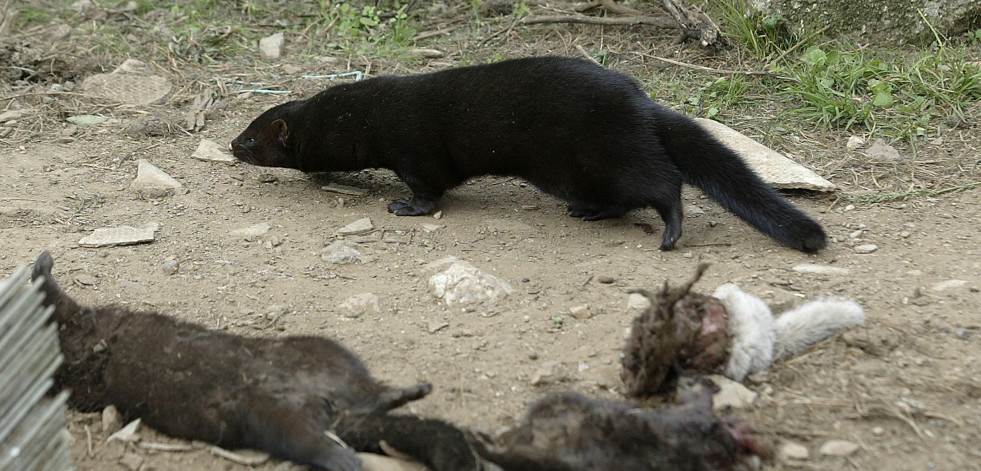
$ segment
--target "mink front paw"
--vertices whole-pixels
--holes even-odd
[[[435,202],[421,200],[417,198],[407,199],[403,198],[399,198],[392,201],[388,206],[389,212],[399,216],[418,216],[430,214],[435,207]]]
[[[330,471],[361,471],[361,461],[354,451],[347,449],[341,449],[331,450],[330,455],[320,460],[316,464],[316,465]]]

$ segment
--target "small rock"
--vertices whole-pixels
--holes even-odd
[[[141,419],[136,419],[131,422],[111,435],[106,440],[107,443],[115,440],[119,440],[125,442],[134,442],[139,440],[138,431],[141,421]]]
[[[750,407],[758,396],[756,392],[750,390],[740,383],[720,375],[710,375],[709,379],[721,389],[713,395],[713,408],[718,411],[730,407],[736,409]]]
[[[531,384],[534,386],[540,386],[557,383],[566,380],[568,376],[562,371],[564,366],[560,363],[555,361],[549,361],[543,363],[535,373],[531,376]]]
[[[226,163],[232,163],[238,161],[228,150],[212,140],[202,139],[197,148],[191,155],[191,157],[199,160]]]
[[[454,261],[448,268],[431,276],[429,280],[429,286],[436,297],[441,299],[448,305],[462,304],[469,305],[487,302],[492,303],[501,298],[508,296],[513,290],[510,284],[506,281],[474,266],[464,261]]]
[[[800,273],[830,275],[847,275],[850,271],[845,268],[827,266],[823,265],[807,264],[802,264],[793,267],[793,270]]]
[[[181,188],[182,184],[160,169],[144,159],[138,160],[138,166],[136,179],[130,184],[130,189],[143,198],[153,199],[172,195],[176,189]]]
[[[97,125],[106,122],[109,118],[104,116],[94,115],[76,115],[76,116],[67,117],[67,121],[72,124],[77,126],[84,127]]]
[[[433,214],[433,218],[439,220],[437,219],[441,219],[443,217],[443,213],[441,210],[439,211],[438,211]]]
[[[361,260],[362,256],[358,250],[354,248],[355,244],[344,241],[336,241],[325,248],[325,253],[321,255],[321,259],[328,263],[335,264],[349,264],[357,262]]]
[[[271,228],[269,224],[265,222],[231,231],[231,236],[240,237],[247,241],[252,241],[266,234]]]
[[[589,319],[593,316],[589,309],[588,305],[582,304],[584,305],[579,305],[569,308],[570,315],[575,318],[579,320],[584,320]]]
[[[445,56],[444,52],[436,49],[426,48],[414,48],[410,50],[411,53],[420,55],[426,58],[439,58]]]
[[[435,333],[449,326],[449,323],[443,321],[439,321],[431,320],[428,325],[428,329],[429,333]]]
[[[320,187],[325,191],[354,196],[362,196],[366,194],[368,190],[361,188],[333,183]]]
[[[24,109],[12,110],[8,110],[0,113],[0,124],[5,123],[9,121],[17,120],[25,116],[29,116],[36,113],[33,108],[26,108]]]
[[[856,239],[862,236],[863,231],[860,229],[849,234],[849,237],[853,239]]]
[[[351,235],[361,235],[372,231],[375,229],[369,217],[365,217],[355,221],[337,230],[337,234],[342,236]]]
[[[599,276],[597,279],[598,282],[602,284],[611,284],[615,282],[615,278],[610,276]]]
[[[275,183],[280,179],[275,174],[263,172],[258,175],[258,180],[262,183]]]
[[[820,452],[822,455],[843,457],[848,456],[854,453],[859,449],[859,445],[855,443],[843,440],[830,440],[820,447]]]
[[[911,233],[908,231],[901,231],[899,235],[900,235],[901,238],[907,238],[911,236]]]
[[[650,307],[651,303],[648,298],[638,293],[631,293],[628,298],[627,303],[627,315],[632,316],[638,315]]]
[[[260,52],[265,59],[273,60],[281,58],[282,53],[282,48],[284,41],[284,37],[283,33],[277,33],[261,39],[259,43]]]
[[[852,151],[857,149],[865,145],[865,139],[859,136],[850,136],[846,144],[846,149]]]
[[[357,454],[361,461],[361,471],[427,471],[430,469],[415,461],[370,453],[359,453]]]
[[[963,280],[956,279],[948,280],[936,283],[930,286],[930,290],[937,292],[942,292],[946,290],[963,286],[967,284],[967,281]]]
[[[118,463],[128,470],[131,471],[138,471],[144,463],[144,458],[139,455],[135,453],[130,452],[126,452],[120,459],[119,457]]]
[[[423,231],[429,233],[437,231],[441,226],[435,224],[423,223],[422,222],[421,227]]]
[[[153,242],[155,232],[159,227],[156,223],[152,223],[140,228],[136,228],[129,226],[121,226],[113,228],[99,228],[94,230],[93,233],[79,240],[78,245],[85,247],[103,247],[123,245],[130,245],[149,242]]]
[[[177,273],[179,269],[179,262],[176,260],[170,259],[172,260],[167,260],[163,263],[162,268],[165,274],[169,275],[173,275]]]
[[[362,293],[353,296],[341,303],[338,307],[338,312],[345,317],[352,318],[358,318],[366,314],[379,314],[381,311],[379,305],[379,297],[372,293]]]
[[[877,245],[873,244],[865,244],[854,247],[855,253],[860,254],[870,254],[874,252],[878,249]]]
[[[122,418],[117,408],[113,405],[109,405],[103,409],[101,419],[103,436],[108,436],[120,430],[122,426]]]
[[[778,461],[783,462],[798,461],[807,460],[809,456],[809,450],[804,446],[795,442],[785,441],[779,445],[777,452],[777,457]]]
[[[973,335],[973,331],[971,329],[963,328],[958,328],[954,330],[957,337],[963,340],[967,340],[968,339]]]
[[[872,159],[881,162],[894,162],[900,158],[899,152],[893,147],[885,143],[885,140],[881,139],[875,139],[872,144],[866,151],[866,155]]]
[[[885,429],[880,426],[876,426],[871,429],[872,434],[876,436],[880,436],[884,434],[885,433]]]

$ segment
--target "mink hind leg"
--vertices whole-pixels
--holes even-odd
[[[384,441],[392,448],[421,462],[435,471],[465,471],[479,469],[476,458],[463,432],[450,424],[437,420],[377,412],[364,414],[348,414],[341,418],[336,428],[336,432],[343,441],[356,450],[365,452],[382,453],[380,442]]]
[[[319,429],[306,417],[271,398],[260,398],[253,397],[241,399],[237,413],[240,417],[240,431],[217,443],[221,446],[239,447],[243,446],[263,450],[278,458],[331,471],[360,471],[361,463],[355,452],[327,436],[323,431],[327,429],[328,424]]]

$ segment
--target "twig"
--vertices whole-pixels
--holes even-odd
[[[687,63],[666,58],[651,55],[638,52],[637,54],[640,54],[647,57],[670,64],[716,74],[727,75],[767,76],[773,75],[772,73],[764,71],[739,71],[733,70],[717,69],[699,65]]]
[[[413,41],[419,41],[433,37],[438,36],[444,35],[448,34],[453,31],[460,28],[465,25],[454,25],[440,30],[430,31],[421,33],[412,38]]]
[[[678,28],[677,23],[667,18],[661,17],[641,16],[619,17],[595,17],[583,15],[556,15],[552,16],[534,16],[526,18],[520,22],[523,24],[568,23],[618,26],[619,25],[638,25],[645,24],[663,28]]]
[[[585,58],[590,61],[597,65],[603,66],[602,65],[602,64],[590,55],[585,49],[582,45],[577,44],[576,47]]]
[[[527,15],[527,13],[522,13],[507,27],[485,38],[478,43],[477,47],[481,47],[493,39],[499,36],[509,34],[519,22],[521,22]]]

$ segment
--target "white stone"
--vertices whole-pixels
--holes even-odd
[[[541,386],[556,383],[568,379],[567,375],[564,373],[562,364],[555,361],[549,361],[542,364],[531,377],[531,384],[534,386]]]
[[[881,139],[875,139],[872,144],[866,151],[866,155],[873,160],[881,162],[894,162],[900,158],[899,152],[893,147],[885,143],[885,140]]]
[[[350,297],[338,306],[339,313],[345,317],[352,318],[357,318],[367,314],[379,314],[381,311],[379,305],[379,297],[372,293],[361,293]]]
[[[373,231],[374,227],[369,217],[365,217],[348,224],[337,230],[337,235],[361,235]]]
[[[589,309],[588,305],[582,304],[584,305],[579,305],[569,308],[569,312],[571,316],[577,319],[582,320],[590,319],[593,316]]]
[[[325,248],[325,252],[321,257],[322,260],[332,264],[348,264],[360,261],[362,257],[361,253],[355,249],[353,245],[345,241],[336,241]]]
[[[469,305],[487,302],[492,303],[510,294],[513,290],[509,283],[504,280],[463,261],[456,261],[444,270],[431,276],[429,280],[429,286],[435,296],[450,306],[455,305]]]
[[[843,457],[848,456],[854,453],[859,449],[859,445],[850,441],[840,440],[830,440],[820,447],[820,452],[822,455]]]
[[[850,271],[845,268],[822,265],[810,264],[801,264],[793,267],[793,270],[800,273],[831,275],[847,275]]]
[[[251,241],[264,235],[271,229],[271,226],[267,223],[262,222],[248,227],[238,229],[231,231],[231,236],[240,237],[247,241]]]
[[[232,163],[238,161],[235,157],[231,155],[228,150],[212,140],[202,139],[197,148],[191,155],[191,157],[199,160],[226,163]]]
[[[173,194],[175,190],[182,187],[181,183],[143,158],[138,161],[138,167],[136,179],[130,184],[130,189],[142,198],[161,198]]]
[[[781,154],[749,138],[717,121],[695,117],[695,121],[711,134],[737,153],[762,179],[776,188],[785,189],[804,189],[828,192],[835,190],[836,186],[812,171],[798,164]]]
[[[277,33],[261,39],[259,43],[260,52],[264,58],[269,60],[280,59],[282,52],[282,48],[284,41],[284,37],[283,33]]]
[[[930,289],[937,292],[941,292],[946,290],[963,286],[967,284],[967,281],[963,280],[956,279],[948,280],[936,283],[930,286]]]
[[[877,245],[873,244],[865,244],[854,247],[854,251],[859,254],[870,254],[874,252],[878,249]]]
[[[795,442],[785,441],[779,445],[777,452],[777,460],[781,462],[796,461],[807,460],[809,457],[809,450],[804,446]]]
[[[138,431],[141,421],[141,419],[136,419],[114,433],[106,439],[107,443],[115,440],[119,440],[125,442],[134,442],[139,440]]]
[[[851,151],[855,150],[865,145],[865,139],[859,136],[850,136],[846,144],[846,148]]]
[[[152,223],[139,228],[128,226],[121,226],[110,228],[99,228],[94,230],[93,233],[79,240],[78,245],[85,247],[103,247],[125,245],[130,245],[154,241],[154,234],[159,227],[156,223]]]
[[[631,293],[628,298],[627,303],[627,315],[632,316],[638,316],[652,306],[651,301],[645,296],[639,293]]]
[[[713,395],[713,408],[718,411],[723,410],[730,407],[734,409],[745,408],[751,406],[759,394],[750,390],[740,383],[720,375],[710,375],[709,379],[721,389]]]
[[[358,453],[357,455],[361,461],[361,471],[427,471],[430,469],[415,461],[370,453]]]

